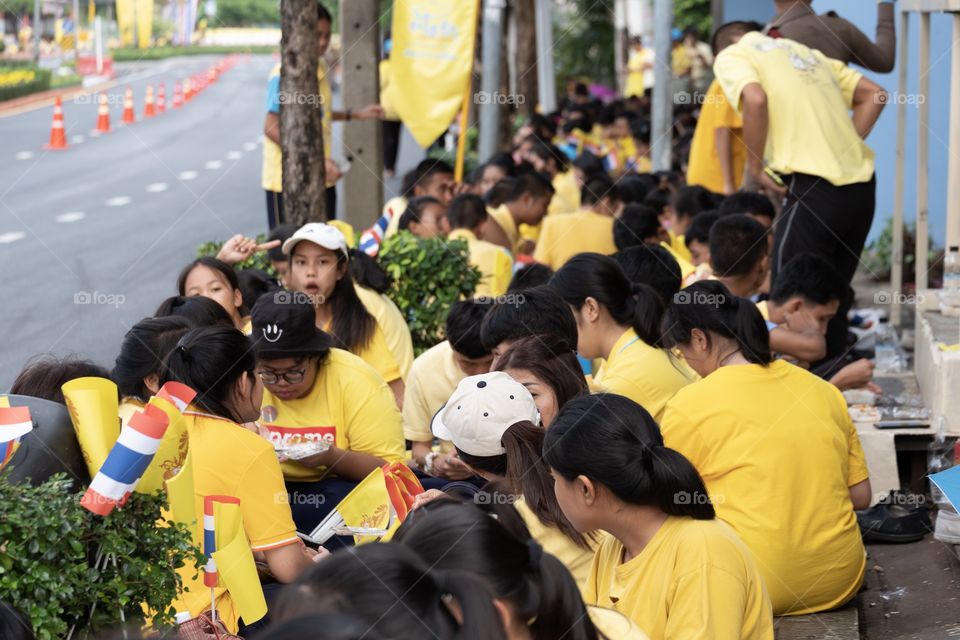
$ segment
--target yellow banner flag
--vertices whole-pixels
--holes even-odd
[[[215,560],[220,583],[229,593],[237,612],[246,624],[250,624],[264,617],[267,612],[267,606],[249,543],[243,527],[242,515],[239,504],[216,502],[214,506],[214,522],[217,550],[212,555]]]
[[[373,471],[350,492],[337,506],[336,510],[342,517],[346,526],[358,528],[387,530],[390,525],[391,517],[391,504],[382,469],[378,468]],[[377,536],[358,536],[354,537],[357,544],[377,541]]]
[[[137,485],[135,490],[140,493],[153,493],[163,488],[165,480],[171,479],[179,468],[183,466],[188,450],[189,441],[186,424],[181,412],[172,404],[160,398],[152,397],[149,402],[165,413],[168,419],[168,425],[157,451]]]
[[[391,77],[386,100],[396,108],[401,120],[421,146],[426,147],[435,141],[448,127],[463,104],[463,96],[470,82],[474,59],[474,46],[477,23],[479,0],[395,0],[393,7],[391,63]]]
[[[196,532],[195,524],[198,518],[198,502],[195,492],[191,457],[188,452],[180,471],[166,481],[166,487],[170,512],[173,520],[189,526]],[[199,539],[195,536],[194,542],[198,543]]]
[[[122,46],[127,47],[137,46],[142,49],[149,48],[152,32],[154,4],[152,0],[116,0],[116,13],[119,32]]]
[[[107,379],[94,377],[85,377],[72,380],[62,385],[62,390],[84,459],[91,478],[97,474],[119,436],[120,428],[118,392],[116,384]]]

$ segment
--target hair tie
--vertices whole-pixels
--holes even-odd
[[[182,356],[186,359],[190,359],[191,355],[185,342],[186,334],[179,339],[175,349],[181,352]]]
[[[539,570],[539,569],[543,555],[543,548],[534,538],[529,538],[526,543],[528,549],[529,563],[532,568]]]

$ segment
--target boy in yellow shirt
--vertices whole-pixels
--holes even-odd
[[[705,95],[690,148],[686,180],[688,185],[699,185],[715,193],[730,195],[742,185],[746,151],[743,137],[741,117],[726,99],[718,81],[714,79]]]
[[[529,172],[514,178],[511,194],[499,208],[489,210],[491,221],[484,230],[483,239],[503,247],[515,254],[531,252],[521,240],[519,226],[523,224],[537,227],[547,213],[547,209],[554,193],[554,188],[549,178],[540,172]]]
[[[461,194],[455,198],[451,204],[447,215],[451,229],[447,240],[466,240],[469,247],[469,262],[479,269],[482,275],[475,292],[476,296],[499,296],[506,292],[512,275],[513,257],[504,247],[482,239],[486,228],[495,224],[489,220],[489,213],[481,197],[471,194]]]
[[[556,270],[578,253],[591,252],[609,255],[616,251],[613,235],[614,220],[622,205],[618,187],[607,177],[598,177],[590,179],[582,190],[580,200],[582,208],[574,213],[554,214],[544,219],[541,232],[533,256],[536,261]]]

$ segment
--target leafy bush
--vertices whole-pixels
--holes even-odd
[[[0,101],[8,100],[28,95],[49,89],[51,81],[51,71],[23,65],[9,65],[5,63],[0,68]]]
[[[887,219],[881,234],[866,245],[861,258],[863,265],[875,281],[884,281],[890,277],[892,266],[893,244],[893,217]],[[903,224],[903,281],[908,284],[916,282],[916,253],[915,224]],[[933,241],[932,237],[928,239],[930,249],[928,253],[928,279],[931,284],[939,282],[942,277],[942,258],[943,252],[933,249]]]
[[[0,563],[0,598],[29,617],[35,635],[41,640],[64,638],[73,629],[73,638],[85,638],[120,625],[122,620],[140,626],[146,621],[158,628],[172,625],[174,612],[170,605],[177,593],[179,579],[172,568],[188,563],[199,568],[203,560],[200,550],[192,545],[190,532],[183,525],[158,526],[166,502],[163,495],[132,494],[126,505],[105,518],[92,514],[79,504],[81,494],[70,490],[71,483],[62,473],[36,488],[26,484],[10,484],[0,473]]]
[[[448,309],[459,299],[472,296],[481,277],[481,271],[469,264],[469,249],[466,240],[447,241],[443,238],[422,239],[404,231],[386,239],[381,247],[379,262],[395,282],[387,294],[404,315],[411,332],[415,351],[418,355],[444,339],[443,330]]]
[[[235,46],[220,45],[200,46],[165,46],[142,49],[132,48],[116,48],[111,51],[111,55],[114,61],[132,61],[155,60],[178,56],[197,55],[222,55],[236,53],[263,54],[271,54],[279,50],[279,42],[277,46],[254,45],[244,46],[239,45]]]
[[[250,268],[263,270],[272,276],[277,275],[268,257],[266,251],[256,253],[242,262],[233,265],[236,270],[240,270]],[[197,250],[197,257],[211,256],[215,257],[223,245],[223,242],[217,241],[209,241],[200,245]],[[259,234],[256,238],[257,243],[265,243],[267,236],[264,234]]]

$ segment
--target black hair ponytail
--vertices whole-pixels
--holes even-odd
[[[628,398],[613,394],[602,393],[578,398],[564,406],[546,434],[543,451],[545,461],[553,471],[571,481],[581,474],[606,487],[620,500],[635,505],[654,506],[669,515],[688,516],[697,519],[713,519],[716,514],[702,479],[692,464],[681,454],[664,446],[658,425],[645,409]]]
[[[558,529],[582,549],[591,549],[589,537],[577,531],[562,512],[556,499],[552,479],[542,457],[545,429],[528,421],[522,421],[510,426],[503,434],[500,442],[506,451],[502,456],[486,457],[473,456],[458,449],[458,455],[467,464],[477,469],[505,478],[511,492],[521,494],[530,509],[544,525]]]
[[[520,619],[528,621],[533,640],[593,640],[599,636],[587,613],[577,584],[567,568],[554,556],[547,552],[532,538],[521,517],[513,506],[495,500],[484,506],[447,500],[433,502],[413,513],[395,535],[394,540],[412,549],[430,565],[437,568],[464,571],[481,577],[493,590],[496,597],[509,603]]]
[[[419,640],[425,636],[462,640],[505,640],[505,634],[489,586],[479,578],[464,572],[432,568],[414,551],[400,544],[384,543],[339,550],[326,560],[302,573],[295,582],[285,588],[270,612],[280,621],[311,613],[335,612],[353,615],[368,623],[371,630],[379,636],[393,640]],[[452,605],[462,613],[462,624],[452,613]]]
[[[659,347],[661,342],[660,325],[665,306],[656,291],[647,285],[631,283],[615,259],[595,253],[581,253],[571,258],[551,278],[549,286],[560,294],[567,303],[579,309],[588,297],[592,297],[608,311],[616,323],[631,326],[646,344]]]
[[[391,278],[375,258],[361,251],[349,249],[350,258],[349,269],[352,278],[359,285],[372,290],[380,294],[386,293],[392,285]]]
[[[191,327],[190,322],[184,318],[172,316],[160,318],[146,318],[137,323],[125,334],[110,377],[116,382],[121,396],[136,398],[145,402],[151,394],[144,383],[144,379],[153,375],[162,377],[164,359],[182,337]]]
[[[185,384],[197,392],[193,403],[211,414],[237,422],[244,422],[229,406],[235,382],[244,375],[253,376],[256,362],[252,345],[247,337],[234,328],[219,325],[193,329],[183,335],[165,359],[160,384],[173,380]]]
[[[343,261],[347,261],[345,273],[337,282],[329,300],[332,307],[332,322],[330,334],[339,342],[339,346],[356,354],[368,345],[373,337],[377,327],[374,317],[369,313],[356,292],[352,266],[360,252],[352,251],[350,257],[346,257],[341,253],[337,254],[338,264]],[[370,257],[363,254],[364,258],[360,258],[362,269],[366,273],[370,264],[363,260]]]
[[[664,342],[670,346],[689,343],[693,329],[700,329],[709,340],[713,337],[722,337],[734,341],[745,359],[754,364],[768,365],[773,359],[769,343],[769,332],[761,315],[755,304],[749,300],[734,296],[720,281],[700,281],[678,292],[663,318]]]

